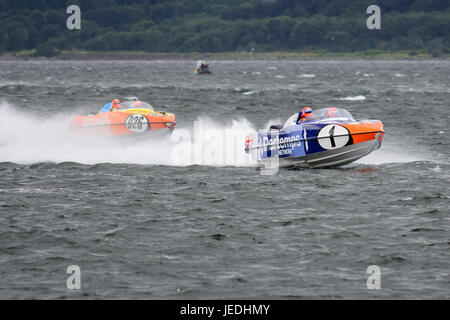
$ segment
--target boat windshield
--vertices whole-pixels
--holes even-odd
[[[324,121],[334,120],[339,121],[355,121],[352,115],[347,111],[340,108],[331,107],[327,108],[324,108],[313,110],[311,118],[305,120],[304,122],[325,120]],[[284,125],[284,127],[287,127],[298,124],[296,122],[298,118],[298,112],[289,118]]]
[[[344,109],[333,107],[329,107],[327,108],[320,108],[322,109],[313,110],[311,120],[329,119],[333,118],[335,120],[341,120],[348,121],[346,120],[355,121],[353,117],[349,112]]]
[[[154,110],[152,106],[148,103],[143,101],[125,101],[120,103],[120,109],[118,110],[126,109],[130,109],[137,108],[141,109],[141,108],[145,109]]]

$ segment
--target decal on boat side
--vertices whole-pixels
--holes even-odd
[[[125,127],[131,131],[136,132],[143,132],[149,129],[149,124],[148,120],[145,116],[138,114],[134,114],[129,116],[128,116],[125,121]]]
[[[324,149],[334,149],[344,147],[348,143],[350,138],[348,129],[342,126],[334,124],[330,124],[322,128],[319,132],[317,136],[317,140],[320,146]]]

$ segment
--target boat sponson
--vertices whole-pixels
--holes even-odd
[[[381,144],[380,140],[377,138],[372,140],[346,146],[341,148],[319,152],[301,157],[280,159],[280,166],[284,167],[295,166],[313,168],[320,168],[333,167],[347,164],[355,161],[379,148]]]

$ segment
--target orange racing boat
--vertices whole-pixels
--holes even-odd
[[[176,124],[174,113],[169,113],[158,111],[154,111],[153,107],[148,103],[134,98],[134,99],[120,103],[120,107],[114,108],[110,108],[110,104],[105,105],[99,113],[86,116],[79,115],[74,118],[71,123],[71,127],[77,130],[81,130],[85,133],[92,134],[99,136],[118,136],[139,137],[157,133],[160,134],[167,134],[172,132]]]

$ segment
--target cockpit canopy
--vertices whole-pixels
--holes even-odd
[[[330,107],[328,108],[324,108],[318,109],[312,112],[312,116],[311,120],[327,119],[332,118],[337,118],[340,120],[345,120],[356,121],[353,117],[350,112],[349,112],[344,109],[334,107]]]
[[[314,121],[321,122],[321,120],[327,121],[331,120],[338,121],[355,121],[352,115],[347,111],[343,109],[339,108],[331,107],[327,107],[329,108],[324,108],[313,110],[311,114],[311,118],[306,119],[305,122]],[[284,125],[284,127],[292,126],[297,124],[298,112],[289,118]]]
[[[141,108],[145,109],[154,110],[152,106],[148,103],[143,101],[135,100],[137,101],[125,101],[120,103],[120,109],[118,110],[125,109],[132,109],[136,108],[141,109]]]

